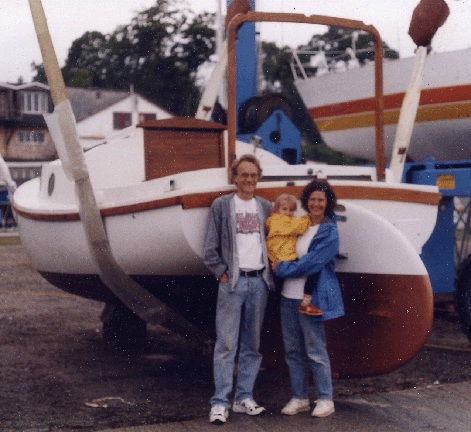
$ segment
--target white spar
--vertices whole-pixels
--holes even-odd
[[[401,182],[405,162],[412,134],[419,103],[423,77],[427,54],[427,48],[420,46],[417,50],[411,80],[403,100],[403,104],[401,110],[398,122],[392,153],[390,167],[392,171],[392,182]]]

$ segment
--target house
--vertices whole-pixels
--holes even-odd
[[[82,146],[86,149],[104,140],[108,136],[131,125],[150,120],[171,118],[173,114],[136,93],[126,91],[74,88],[67,88],[67,94],[77,121],[77,129]]]
[[[15,85],[0,83],[0,152],[6,161],[25,161],[50,160],[55,158],[55,149],[42,114],[53,111],[53,107],[48,86],[38,83]]]
[[[12,178],[19,184],[39,174],[41,163],[57,158],[57,154],[42,114],[53,112],[53,106],[49,86],[36,82],[32,83],[15,85],[0,82],[0,152],[10,168]],[[173,116],[170,112],[135,93],[125,91],[73,88],[66,88],[76,119],[79,139],[85,150],[103,141],[109,135],[133,124],[154,119],[165,119]]]

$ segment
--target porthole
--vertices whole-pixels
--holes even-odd
[[[276,131],[272,131],[269,136],[270,139],[273,143],[278,144],[279,144],[281,139],[281,135],[279,131],[277,129]]]

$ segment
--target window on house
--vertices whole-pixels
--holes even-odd
[[[21,98],[22,106],[22,113],[30,113],[34,114],[39,113],[44,113],[48,112],[48,94],[44,92],[32,92],[26,91],[22,93],[22,100]]]
[[[44,132],[34,131],[19,131],[17,135],[18,137],[18,142],[23,143],[35,143],[39,144],[44,143],[45,139],[45,135]]]
[[[120,130],[125,128],[131,126],[132,122],[132,120],[131,113],[121,112],[116,112],[114,113],[113,114],[113,128],[116,130]]]
[[[140,113],[139,116],[139,123],[148,122],[146,121],[156,120],[156,114],[154,113]]]

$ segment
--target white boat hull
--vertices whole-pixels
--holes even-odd
[[[208,275],[202,260],[204,235],[208,210],[214,197],[234,191],[234,187],[226,184],[206,189],[192,186],[203,184],[206,177],[217,179],[222,177],[219,169],[196,172],[192,178],[187,176],[186,181],[189,185],[179,190],[159,193],[167,179],[160,179],[125,187],[120,202],[118,188],[109,194],[113,202],[102,201],[101,209],[113,256],[126,273],[134,275]],[[51,206],[46,213],[37,212],[40,207],[30,208],[27,203],[41,202],[41,184],[47,181],[36,179],[21,186],[13,198],[20,235],[35,268],[42,272],[70,274],[99,274],[90,253],[78,214],[78,208],[72,204]],[[439,195],[436,187],[349,180],[330,180],[339,198],[339,203],[349,211],[358,208],[382,220],[401,234],[418,255],[432,232],[435,225]],[[360,248],[346,264],[345,272],[365,272],[392,273],[391,267],[403,272],[407,263],[398,262],[399,257],[394,258],[389,266],[383,267],[389,260],[383,260],[382,266],[374,265],[374,270],[368,267],[373,262],[372,257],[358,253],[365,249],[357,240],[357,232],[362,232],[363,228],[348,216],[346,222],[339,222],[342,234],[341,250],[347,252]],[[280,194],[287,191],[298,195],[309,180],[296,180],[287,186],[286,181],[260,182],[259,193],[272,201]],[[274,168],[283,171],[294,171],[298,175],[309,166]],[[67,183],[67,178],[60,176],[60,165],[54,168],[55,178]],[[68,197],[73,196],[72,184],[68,192],[64,186],[60,193]],[[149,189],[155,191],[153,195],[143,199]],[[191,202],[195,195],[201,197],[195,202]],[[44,176],[48,176],[48,170],[44,168]],[[420,199],[413,198],[418,194]]]
[[[433,296],[427,272],[419,256],[420,250],[434,228],[440,196],[436,187],[393,184],[373,181],[343,180],[330,180],[339,198],[338,221],[341,244],[336,270],[341,286],[347,315],[326,325],[334,374],[340,377],[367,376],[388,372],[405,363],[417,353],[429,335],[433,314]],[[96,188],[113,256],[126,273],[189,321],[210,334],[214,331],[214,322],[217,284],[205,267],[202,258],[205,227],[210,204],[219,195],[232,192],[234,187],[228,184],[224,169],[212,169],[170,176],[177,189],[169,190],[170,178],[164,178],[113,188]],[[14,206],[21,238],[33,265],[46,279],[63,290],[99,301],[116,302],[114,295],[101,281],[86,242],[77,207],[73,202],[73,184],[66,179],[59,164],[54,163],[43,169],[43,177],[24,184],[14,194]],[[312,165],[294,166],[264,166],[265,176],[275,178],[288,173],[303,180],[260,182],[258,194],[272,201],[280,194],[287,192],[299,196],[313,170]],[[266,366],[279,366],[282,353],[277,294],[270,298],[263,341]],[[350,167],[318,166],[316,172],[332,177],[351,177]],[[46,186],[54,173],[56,187],[50,196]],[[374,168],[357,169],[361,175],[374,175]]]
[[[459,51],[430,54],[427,59],[423,81],[421,98],[408,155],[414,161],[423,161],[428,157],[433,157],[437,160],[460,160],[469,159],[471,155],[471,81],[469,73],[471,66],[471,49]],[[296,87],[328,146],[340,152],[373,161],[375,157],[374,136],[374,65],[370,64],[360,68],[296,81]],[[391,154],[402,100],[412,74],[413,58],[408,58],[384,62],[384,99],[385,154],[388,159]]]

